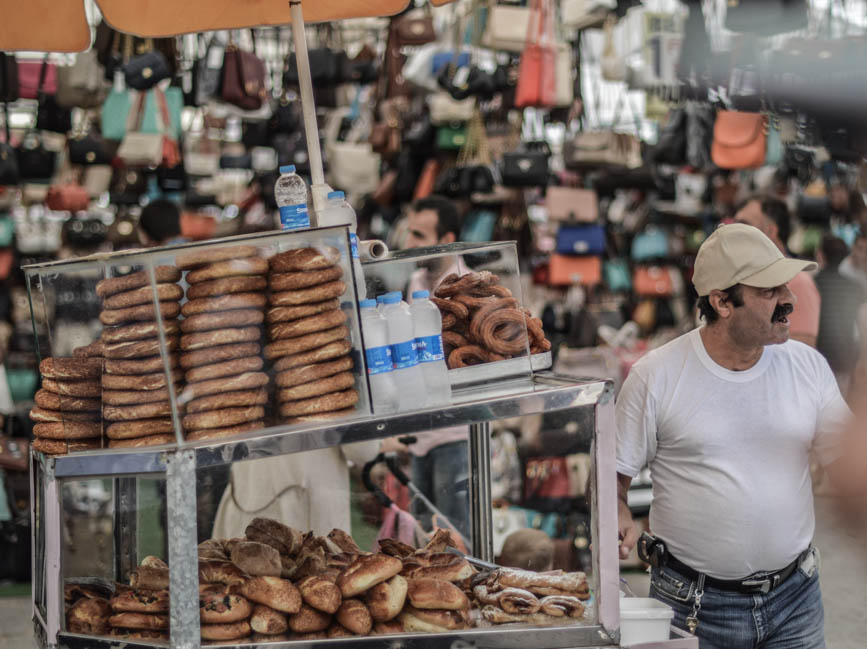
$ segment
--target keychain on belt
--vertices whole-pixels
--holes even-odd
[[[701,602],[705,580],[705,573],[700,573],[698,577],[694,605],[691,615],[686,618],[686,622],[688,629],[691,634],[695,634],[697,628],[699,623],[698,618],[698,614],[701,608]]]

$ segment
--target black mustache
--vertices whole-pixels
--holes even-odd
[[[776,321],[782,318],[787,316],[793,312],[794,306],[790,303],[786,303],[777,306],[774,311],[772,317],[772,321]]]

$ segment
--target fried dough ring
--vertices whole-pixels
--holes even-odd
[[[483,338],[481,332],[482,325],[487,318],[496,311],[508,309],[514,310],[517,306],[517,301],[513,298],[477,298],[485,301],[475,313],[472,318],[469,325],[469,338],[478,343],[483,343]],[[522,319],[524,314],[517,312]]]
[[[459,302],[452,300],[448,300],[435,297],[431,297],[430,301],[434,303],[445,316],[445,313],[451,313],[458,319],[465,319],[469,317],[469,312],[466,306]]]
[[[524,330],[525,322],[523,314],[515,309],[503,309],[489,315],[481,324],[479,334],[484,345],[490,351],[505,355],[514,355],[526,350],[528,345],[528,337]]]
[[[468,292],[473,289],[483,286],[488,286],[499,282],[499,277],[488,271],[466,273],[453,281],[454,274],[445,278],[438,288],[434,291],[434,295],[439,298],[445,298]]]
[[[471,343],[462,335],[454,331],[443,331],[442,336],[443,344],[455,348],[463,347]]]
[[[490,356],[487,350],[475,345],[466,345],[455,349],[451,352],[448,358],[448,367],[451,369],[466,367],[472,365],[490,362]],[[475,363],[470,363],[471,360],[475,360]]]
[[[453,313],[445,313],[442,317],[442,328],[444,331],[452,328],[456,325],[458,321],[456,317]]]

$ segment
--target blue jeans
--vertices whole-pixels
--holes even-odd
[[[468,441],[457,441],[432,448],[426,455],[412,458],[412,480],[422,493],[430,499],[433,503],[463,535],[469,538],[469,502],[468,479],[469,474]],[[417,498],[413,503],[412,512],[427,530],[431,529],[431,511]]]
[[[699,640],[700,649],[824,649],[824,613],[818,575],[818,552],[814,549],[814,561],[805,560],[786,581],[766,594],[747,594],[720,590],[705,585],[698,618],[698,626],[695,633]],[[672,607],[674,611],[673,625],[687,631],[686,618],[693,613],[697,583],[668,567],[652,568],[650,595]]]

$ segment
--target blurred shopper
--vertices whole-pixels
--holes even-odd
[[[180,224],[181,214],[180,210],[174,202],[164,199],[158,199],[147,204],[142,210],[139,220],[139,231],[142,245],[149,247],[168,245],[187,242],[182,236]]]
[[[788,209],[783,201],[772,197],[754,197],[747,201],[735,216],[735,221],[757,227],[771,240],[784,255],[789,256],[786,244],[791,233],[791,219]],[[818,335],[821,299],[817,288],[810,274],[801,271],[788,284],[788,288],[794,295],[796,299],[793,303],[796,308],[789,318],[790,330],[790,337],[815,348]]]
[[[706,324],[645,355],[631,370],[616,402],[618,511],[622,558],[635,546],[638,536],[626,499],[631,480],[648,464],[654,477],[650,522],[655,537],[643,537],[639,550],[652,564],[650,594],[675,610],[674,625],[695,632],[704,648],[793,647],[819,649],[824,647],[824,614],[818,576],[817,551],[811,546],[815,524],[808,455],[812,446],[832,476],[839,453],[839,438],[851,415],[828,364],[818,352],[789,338],[795,298],[788,285],[799,273],[816,267],[812,262],[785,258],[779,247],[756,228],[735,224],[720,226],[698,250],[693,280]]]
[[[867,290],[867,231],[862,231],[856,238],[852,246],[850,254],[840,263],[839,268],[840,274],[853,280],[859,283],[866,292]]]

